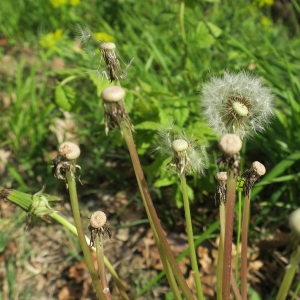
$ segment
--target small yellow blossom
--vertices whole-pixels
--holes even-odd
[[[274,0],[259,0],[259,6],[262,6],[260,7],[265,6],[270,6],[274,4]]]
[[[94,34],[93,35],[94,39],[98,41],[112,42],[114,41],[114,37],[104,32],[98,32]]]
[[[70,4],[73,6],[77,6],[80,2],[82,0],[70,0]]]
[[[262,25],[267,27],[271,25],[272,23],[270,19],[268,17],[264,16],[261,18],[261,23]]]
[[[42,47],[48,48],[52,47],[61,39],[63,32],[60,28],[53,33],[49,33],[44,35],[43,34],[39,42]]]
[[[64,5],[69,1],[67,0],[50,0],[50,4],[54,7],[58,7]]]

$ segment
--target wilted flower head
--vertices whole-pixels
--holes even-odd
[[[247,136],[251,136],[253,132],[262,132],[270,121],[273,115],[272,108],[272,102],[274,97],[268,88],[263,86],[261,78],[242,71],[236,74],[225,72],[223,78],[216,77],[212,77],[209,82],[205,83],[202,89],[202,100],[203,114],[210,126],[220,135],[227,133],[235,133],[242,139]]]
[[[168,165],[169,169],[181,176],[184,175],[195,173],[203,174],[206,168],[207,156],[204,146],[197,145],[197,140],[190,138],[184,133],[175,134],[171,132],[173,127],[169,127],[158,131],[160,146],[155,149],[163,155],[168,157],[172,157],[172,161]]]

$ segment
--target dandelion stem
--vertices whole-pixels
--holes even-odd
[[[217,275],[217,298],[218,300],[222,300],[222,278],[223,258],[224,248],[225,228],[225,206],[222,202],[220,205],[220,225],[221,229],[219,246],[218,251]],[[231,285],[237,300],[242,300],[242,298],[237,286],[236,281],[233,275],[233,274],[232,270],[230,275],[231,279]]]
[[[223,264],[222,287],[222,296],[224,300],[230,300],[230,284],[232,265],[231,267],[232,253],[232,246],[233,226],[234,212],[235,198],[236,180],[234,176],[233,172],[228,172],[227,191],[227,197],[225,221],[225,232],[224,245]]]
[[[181,177],[180,175],[181,181],[181,183],[183,198],[184,207],[186,223],[186,229],[188,237],[188,240],[190,252],[191,265],[194,273],[194,276],[198,298],[198,299],[203,300],[204,300],[204,298],[202,288],[199,271],[197,259],[196,255],[196,251],[194,243],[194,240],[192,224],[190,209],[188,196],[187,189],[186,179],[184,175],[182,175]]]
[[[220,217],[220,236],[218,250],[217,272],[217,300],[222,300],[222,280],[223,260],[224,246],[225,226],[225,206],[223,202],[221,202],[219,207]]]
[[[96,237],[95,241],[96,251],[97,257],[98,271],[103,289],[105,295],[108,300],[112,300],[112,297],[109,288],[105,272],[104,261],[103,241],[103,237],[102,234],[97,234]]]
[[[129,300],[129,298],[126,292],[125,288],[120,279],[118,275],[111,264],[105,256],[104,257],[104,263],[106,267],[109,271],[121,295],[123,300]],[[69,231],[78,236],[77,230],[75,226],[69,222],[57,213],[52,213],[50,216],[69,230]],[[86,235],[85,237],[87,244],[90,244],[90,240]],[[92,247],[91,249],[95,252],[96,252],[96,248]]]
[[[180,270],[172,252],[163,231],[161,226],[153,204],[143,172],[138,156],[130,129],[128,127],[126,122],[122,121],[120,125],[120,129],[123,133],[125,141],[129,150],[134,169],[141,194],[151,227],[155,237],[156,236],[155,232],[157,233],[157,237],[156,242],[157,245],[161,244],[162,249],[158,246],[158,250],[164,250],[159,254],[162,256],[166,256],[169,262],[173,272],[178,284],[182,290],[184,295],[187,300],[194,300],[193,296],[187,285],[185,280]],[[172,281],[169,283],[172,290],[178,287],[171,286]],[[165,270],[167,270],[167,266],[164,266]],[[162,261],[164,264],[164,259]]]
[[[32,195],[15,190],[0,189],[0,195],[12,203],[21,207],[24,211],[28,212],[30,209],[32,201]],[[121,295],[123,300],[129,300],[129,297],[127,296],[125,288],[113,267],[106,257],[104,255],[104,262],[106,267],[110,272],[115,283]],[[65,227],[71,232],[77,236],[78,236],[77,230],[75,226],[68,221],[62,216],[55,212],[52,212],[49,216]],[[85,237],[87,244],[90,244],[90,240],[86,235]],[[95,247],[90,248],[94,251],[96,251]]]
[[[239,247],[241,240],[241,233],[242,215],[242,191],[238,191],[238,218],[237,235],[237,245],[236,243],[237,252],[235,264],[236,268],[235,269],[235,280],[238,280],[239,264],[239,254],[238,256]]]
[[[243,300],[247,300],[247,258],[248,238],[248,225],[249,221],[250,205],[250,195],[247,195],[244,199],[243,215],[242,224],[242,233],[241,240],[242,238],[241,253],[241,292],[242,298]]]
[[[66,171],[66,176],[68,184],[71,204],[75,225],[77,229],[79,242],[84,255],[85,261],[91,277],[98,299],[104,300],[107,299],[104,294],[96,272],[92,259],[87,242],[86,241],[81,222],[80,214],[77,196],[76,184],[74,176],[72,175],[70,171]]]
[[[277,295],[276,300],[285,300],[288,294],[290,288],[298,266],[300,259],[300,246],[297,246],[297,247],[293,252],[290,259],[289,264],[286,268],[286,271],[280,287],[279,291]]]

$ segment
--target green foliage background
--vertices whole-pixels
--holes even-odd
[[[2,96],[8,98],[8,104],[1,103],[1,115],[0,148],[11,153],[6,165],[6,171],[0,181],[0,185],[37,193],[45,182],[48,193],[56,189],[57,182],[53,177],[50,167],[51,153],[57,149],[57,138],[52,129],[57,118],[65,120],[66,112],[71,112],[78,127],[77,134],[83,154],[80,163],[83,167],[82,178],[87,187],[96,190],[101,182],[108,181],[123,190],[135,185],[133,180],[127,182],[122,174],[111,169],[106,162],[114,160],[121,170],[129,169],[131,164],[118,130],[111,131],[107,138],[104,133],[103,110],[99,95],[108,82],[99,80],[91,71],[98,68],[100,54],[92,57],[74,46],[74,24],[87,22],[93,32],[112,37],[124,62],[134,61],[128,72],[128,79],[122,82],[127,94],[126,101],[128,112],[136,129],[135,140],[151,188],[158,197],[181,206],[181,197],[176,178],[166,173],[164,163],[149,150],[156,145],[156,129],[174,118],[177,131],[184,129],[187,134],[193,134],[199,142],[210,146],[210,167],[205,178],[189,178],[191,198],[203,205],[213,207],[214,177],[218,153],[214,134],[202,119],[199,101],[199,91],[203,83],[212,75],[220,75],[225,71],[249,70],[265,78],[265,82],[276,96],[276,117],[266,132],[246,142],[243,158],[243,169],[248,168],[254,159],[266,164],[268,173],[253,193],[258,197],[257,207],[259,212],[254,225],[274,227],[284,223],[287,213],[299,205],[300,87],[299,74],[300,70],[299,5],[294,1],[288,2],[285,8],[289,15],[288,21],[277,13],[271,1],[133,1],[71,1],[63,0],[41,1],[19,0],[12,1],[2,0],[0,6],[0,29],[3,46],[0,51],[1,66],[0,85]],[[65,65],[61,70],[52,68],[55,57],[62,59]],[[265,217],[275,208],[280,214],[266,221]],[[91,47],[97,51],[98,42],[94,40]]]

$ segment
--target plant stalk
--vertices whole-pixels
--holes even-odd
[[[236,180],[234,176],[233,172],[228,172],[227,191],[227,198],[225,220],[225,230],[224,247],[223,262],[222,285],[222,296],[223,300],[230,300],[230,286],[232,266],[231,264],[232,256],[232,241],[233,231],[234,211],[236,191]]]
[[[71,204],[73,215],[75,225],[78,233],[78,237],[81,248],[82,249],[86,264],[92,280],[98,299],[103,300],[107,299],[103,291],[100,283],[93,263],[88,244],[87,244],[83,230],[81,221],[79,208],[77,195],[76,184],[74,176],[72,175],[70,171],[66,171],[66,176],[68,185]]]
[[[225,207],[224,203],[220,203],[219,209],[220,217],[220,236],[218,250],[217,272],[217,300],[222,300],[222,281],[223,261],[224,246],[225,226]]]
[[[190,252],[190,256],[192,269],[194,273],[194,279],[195,281],[198,298],[200,300],[204,300],[204,299],[200,277],[197,258],[196,255],[196,251],[194,243],[194,238],[192,224],[190,209],[188,195],[187,188],[186,179],[184,175],[182,175],[181,177],[180,175],[183,198],[184,207],[186,223],[186,229],[188,237],[188,240]]]
[[[102,287],[103,287],[103,291],[106,296],[108,300],[112,300],[112,296],[110,292],[109,287],[106,276],[104,262],[104,255],[103,242],[103,238],[102,234],[98,235],[97,233],[95,241],[97,260],[98,267],[98,271]]]
[[[244,198],[243,216],[242,223],[242,233],[241,240],[242,238],[241,251],[241,292],[242,298],[243,300],[247,300],[247,258],[248,238],[248,230],[250,207],[250,195],[249,195],[245,197]]]
[[[123,133],[124,138],[130,153],[131,158],[139,187],[144,204],[153,233],[157,233],[158,240],[156,240],[157,245],[161,244],[163,251],[162,255],[166,255],[178,284],[180,287],[186,299],[187,300],[194,300],[193,296],[187,285],[185,280],[180,270],[173,254],[168,243],[155,210],[148,188],[141,165],[139,159],[132,136],[131,131],[126,124],[126,121],[120,123],[120,129]],[[168,268],[165,265],[164,268]],[[157,248],[160,249],[160,247]],[[161,261],[164,262],[164,260]]]
[[[286,269],[286,271],[276,298],[276,300],[285,300],[287,296],[293,280],[300,260],[300,246],[297,246],[297,247],[293,252],[290,259],[289,264]]]

